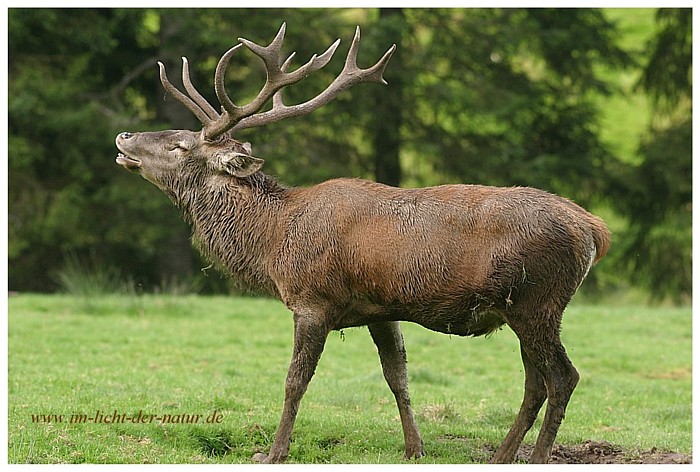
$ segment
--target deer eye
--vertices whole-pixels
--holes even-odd
[[[190,149],[189,148],[186,143],[182,142],[180,142],[172,145],[170,151],[187,151]]]

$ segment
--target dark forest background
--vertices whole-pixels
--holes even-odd
[[[240,133],[266,161],[265,171],[289,185],[309,185],[337,176],[356,176],[408,187],[458,182],[534,186],[566,196],[605,218],[614,232],[613,250],[585,284],[587,293],[614,293],[635,288],[658,300],[686,302],[691,298],[692,136],[692,9],[41,9],[10,9],[8,13],[8,246],[9,290],[54,291],[65,287],[65,272],[77,270],[125,280],[144,292],[182,283],[203,294],[230,290],[227,281],[209,270],[189,244],[189,230],[166,197],[153,186],[115,165],[114,139],[118,132],[201,127],[189,112],[162,92],[155,61],[163,61],[175,80],[182,56],[189,57],[194,82],[213,104],[213,71],[221,54],[243,37],[262,44],[270,42],[283,21],[287,21],[286,52],[297,51],[297,65],[341,37],[342,43],[329,66],[286,91],[287,103],[305,100],[322,90],[341,69],[356,25],[362,26],[359,66],[372,65],[392,43],[398,47],[385,76],[390,85],[358,85],[313,114]],[[258,58],[247,52],[232,60],[227,77],[228,93],[241,104],[256,95],[265,78]]]

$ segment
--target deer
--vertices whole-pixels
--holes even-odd
[[[281,92],[329,63],[341,40],[293,71],[289,70],[294,53],[283,60],[282,49],[286,26],[284,22],[272,42],[265,47],[243,38],[220,58],[215,71],[214,89],[221,108],[217,111],[192,85],[187,58],[182,58],[182,81],[186,94],[171,84],[162,62],[158,62],[163,88],[202,123],[201,131],[177,130],[120,133],[116,138],[117,164],[151,182],[168,196],[191,227],[193,244],[209,261],[248,290],[280,300],[293,314],[293,350],[286,378],[281,420],[268,454],[256,453],[251,460],[266,463],[281,463],[289,456],[292,431],[303,396],[313,376],[330,332],[366,325],[377,349],[383,374],[397,404],[403,431],[406,460],[426,455],[409,397],[405,347],[400,322],[414,323],[436,332],[465,337],[486,336],[507,325],[518,337],[524,372],[524,396],[514,423],[492,457],[492,463],[512,463],[523,440],[547,399],[546,412],[529,462],[546,464],[579,376],[562,343],[560,333],[563,312],[593,265],[608,252],[612,237],[604,222],[568,199],[534,188],[455,184],[421,188],[398,188],[356,178],[337,178],[308,187],[287,187],[261,171],[264,160],[253,155],[252,144],[235,140],[236,132],[307,114],[335,99],[342,92],[359,83],[387,83],[382,76],[396,47],[392,45],[372,67],[362,69],[356,65],[361,31],[357,27],[341,72],[323,91],[307,102],[286,105]],[[246,105],[236,105],[226,92],[224,77],[231,57],[244,47],[263,61],[267,77],[258,95]],[[271,101],[271,109],[261,111]]]

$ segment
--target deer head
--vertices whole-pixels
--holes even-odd
[[[187,95],[174,87],[168,79],[164,65],[159,61],[160,78],[165,90],[195,115],[203,126],[202,131],[172,130],[168,131],[118,134],[116,144],[120,151],[116,162],[131,171],[137,172],[166,192],[184,171],[196,169],[199,175],[224,174],[244,179],[260,170],[264,161],[253,156],[250,143],[241,143],[233,138],[236,132],[243,129],[261,126],[287,118],[310,113],[337,97],[341,92],[358,83],[375,82],[386,84],[382,76],[395,47],[391,46],[380,60],[370,68],[360,69],[356,62],[361,30],[357,27],[343,69],[338,76],[323,92],[306,102],[290,106],[285,104],[282,97],[283,88],[294,84],[328,64],[341,40],[335,41],[322,55],[315,55],[305,64],[293,71],[288,72],[294,52],[283,61],[281,50],[286,27],[284,22],[274,40],[267,46],[261,46],[244,38],[221,57],[215,70],[214,87],[222,111],[217,111],[196,89],[191,82],[188,61],[183,57],[182,79]],[[266,81],[259,93],[250,103],[242,106],[235,105],[225,90],[224,77],[229,61],[243,46],[263,60],[266,72]],[[272,98],[272,109],[264,112],[259,111]]]

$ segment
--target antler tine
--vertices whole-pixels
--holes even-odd
[[[390,59],[396,48],[395,44],[390,47],[378,62],[371,67],[366,69],[359,68],[356,62],[360,38],[360,29],[358,25],[343,69],[336,79],[320,94],[307,102],[287,107],[283,102],[280,89],[273,97],[273,108],[266,112],[246,117],[240,120],[231,130],[235,131],[260,126],[291,117],[307,114],[333,100],[343,91],[358,83],[371,82],[386,84],[383,75]]]
[[[307,63],[292,72],[286,72],[289,66],[290,60],[294,53],[283,63],[281,59],[281,49],[287,23],[283,23],[276,37],[268,46],[264,47],[243,38],[239,38],[240,42],[262,59],[265,65],[267,77],[266,82],[258,96],[250,103],[243,107],[244,111],[242,118],[257,112],[277,91],[284,87],[295,83],[328,64],[341,41],[337,40],[320,56],[314,54]]]
[[[310,73],[320,69],[327,65],[330,61],[341,41],[340,39],[337,39],[322,55],[318,56],[314,55],[310,61],[306,65],[298,70],[304,69],[304,67],[308,67],[303,73]]]
[[[164,64],[158,60],[158,64],[160,71],[160,79],[163,86],[168,93],[169,93],[178,101],[193,113],[202,124],[206,126],[208,124],[213,120],[200,108],[198,104],[177,89],[169,80],[167,76]]]
[[[383,78],[383,74],[388,64],[388,62],[396,48],[395,44],[390,47],[379,61],[373,66],[367,69],[360,69],[357,65],[357,55],[359,50],[360,34],[360,27],[357,25],[354,37],[347,56],[345,66],[341,74],[349,75],[355,72],[362,72],[360,82],[376,82],[387,85],[387,81]]]
[[[280,106],[284,106],[282,99],[282,95],[283,87],[274,94],[272,98],[273,102],[273,109]],[[292,60],[296,54],[296,52],[292,52],[279,69],[283,72],[287,72],[289,66]]]
[[[284,62],[280,67],[280,70],[283,72],[287,72],[287,70],[292,60],[296,54],[296,52],[292,52],[290,55]]]
[[[236,114],[239,109],[229,98],[225,90],[225,86],[224,82],[226,69],[231,58],[238,50],[243,45],[239,43],[227,51],[220,59],[217,65],[215,73],[215,91],[222,108],[230,114]]]
[[[195,88],[191,81],[189,68],[189,64],[187,58],[183,56],[182,58],[183,64],[182,75],[182,79],[185,89],[190,97],[201,109],[209,118],[211,120],[215,120],[219,118],[219,114],[217,112],[210,104]]]
[[[331,59],[340,42],[338,38],[324,53],[319,56],[314,54],[308,62],[293,72],[289,73],[286,72],[291,58],[296,53],[293,53],[283,64],[281,60],[281,49],[286,29],[286,23],[283,24],[275,38],[268,46],[264,47],[250,41],[244,38],[237,39],[262,59],[266,67],[266,71],[269,79],[275,87],[289,85],[296,82],[307,75],[327,65]]]
[[[286,31],[286,23],[283,23],[275,38],[268,46],[264,47],[250,41],[244,38],[237,39],[262,59],[267,68],[268,76],[276,77],[285,76],[290,60],[296,53],[291,54],[283,64],[281,60],[281,49]],[[284,83],[293,83],[299,80],[299,76],[304,76],[321,68],[329,63],[340,42],[339,38],[320,56],[314,54],[308,62],[298,69],[286,76],[287,78],[283,79]]]
[[[281,49],[286,31],[286,22],[283,22],[278,32],[272,42],[268,46],[264,47],[250,41],[244,38],[238,38],[238,40],[249,48],[250,50],[261,58],[267,67],[268,71],[266,72],[274,72],[275,68],[279,68],[281,63],[280,58]]]

